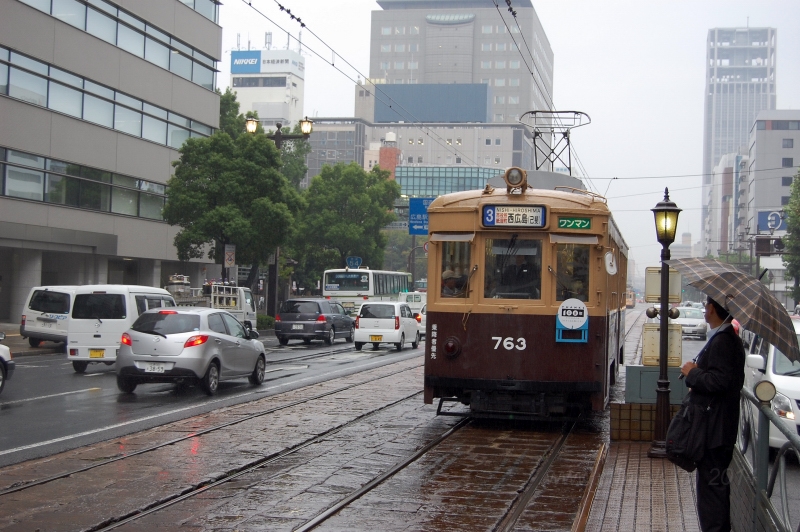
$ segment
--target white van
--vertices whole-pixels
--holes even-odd
[[[400,293],[399,301],[408,304],[413,313],[419,313],[426,304],[427,302],[427,292],[412,292]]]
[[[175,301],[168,291],[160,288],[131,285],[88,285],[75,288],[74,301],[68,325],[68,336],[67,355],[77,373],[84,373],[89,363],[100,363],[111,364],[116,360],[122,334],[129,328],[142,312],[153,308],[176,307]]]
[[[42,341],[62,342],[66,344],[67,340],[67,326],[75,292],[76,286],[38,286],[31,289],[21,316],[20,334],[23,338],[27,338],[31,347],[38,347]]]
[[[800,431],[800,362],[792,362],[779,350],[761,338],[751,335],[746,361],[745,376],[745,387],[751,391],[754,385],[762,380],[768,380],[775,385],[777,393],[771,404],[773,410],[781,419],[790,431]],[[746,412],[742,419],[744,428],[756,431],[758,423],[757,412],[749,402],[745,401]],[[776,428],[770,423],[769,446],[779,449],[788,439]],[[795,331],[800,341],[800,316],[791,316]]]

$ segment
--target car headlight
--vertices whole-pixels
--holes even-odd
[[[792,402],[788,397],[778,392],[771,403],[773,411],[779,416],[786,419],[793,420],[796,418],[792,409]]]

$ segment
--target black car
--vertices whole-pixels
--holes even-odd
[[[354,318],[350,317],[340,303],[331,300],[312,298],[297,298],[285,301],[281,306],[275,321],[275,333],[281,345],[287,345],[290,339],[301,339],[305,344],[309,344],[314,339],[320,339],[330,346],[336,338],[345,338],[347,342],[352,342],[354,337]]]

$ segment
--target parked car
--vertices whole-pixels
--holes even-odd
[[[423,306],[419,313],[414,315],[418,323],[420,334],[422,337],[426,337],[426,317],[427,311],[426,309],[427,305],[423,305]]]
[[[324,340],[326,344],[331,345],[336,338],[345,338],[347,342],[352,342],[354,338],[355,321],[337,301],[319,298],[296,298],[285,301],[281,306],[278,314],[275,319],[275,333],[281,345],[287,345],[290,339],[300,339],[307,345],[314,339]]]
[[[702,340],[707,340],[707,324],[705,320],[703,311],[693,307],[678,307],[677,309],[680,313],[679,317],[671,322],[682,325],[682,335],[687,336],[696,337]]]
[[[4,390],[5,382],[11,378],[15,369],[15,363],[12,359],[12,356],[8,347],[4,345],[0,344],[0,394]],[[0,331],[0,341],[5,340],[5,333]]]
[[[372,343],[374,349],[378,348],[381,343],[393,343],[398,351],[403,349],[405,343],[410,341],[414,350],[418,347],[420,340],[419,325],[408,304],[399,302],[370,302],[362,304],[355,322],[355,349],[360,351],[365,343]]]
[[[773,411],[785,422],[787,428],[793,432],[800,431],[800,366],[800,362],[792,362],[779,350],[759,337],[754,336],[747,354],[745,373],[745,388],[752,390],[755,385],[762,380],[768,380],[776,386],[777,394],[771,403]],[[748,401],[744,401],[743,417],[742,422],[743,432],[753,429],[754,433],[757,429],[757,412]],[[787,441],[786,437],[775,427],[770,423],[769,440],[770,447],[779,448]],[[792,319],[796,335],[800,341],[800,317]]]
[[[20,329],[20,334],[23,338],[27,338],[31,347],[38,347],[42,341],[67,342],[68,323],[76,288],[75,286],[37,286],[30,290],[21,318]]]
[[[216,394],[220,381],[248,377],[253,386],[263,383],[265,372],[265,350],[262,342],[257,340],[259,332],[246,329],[232,314],[223,310],[198,307],[178,307],[171,309],[155,309],[144,312],[122,336],[120,350],[117,360],[117,385],[121,392],[132,393],[139,384],[158,382],[197,382],[208,395]]]

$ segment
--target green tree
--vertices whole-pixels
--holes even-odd
[[[281,164],[280,155],[274,144],[262,134],[240,135],[235,141],[223,130],[207,138],[191,138],[180,148],[181,158],[174,163],[175,174],[168,183],[168,194],[164,212],[165,222],[182,227],[174,239],[180,261],[202,257],[208,248],[208,257],[217,263],[222,264],[225,244],[236,244],[237,263],[253,265],[248,283],[252,286],[255,281],[257,266],[266,262],[275,249],[291,238],[296,214],[304,209],[302,198],[279,171]]]
[[[303,241],[303,255],[308,259],[313,259],[321,269],[346,266],[346,256],[361,256],[364,265],[376,268],[382,267],[387,238],[381,230],[396,218],[392,210],[393,204],[400,194],[400,186],[390,178],[390,172],[374,168],[369,173],[354,162],[347,165],[340,163],[334,166],[325,166],[319,175],[314,177],[305,195],[308,206],[299,225]],[[322,272],[315,272],[318,279]]]
[[[299,189],[300,183],[305,177],[307,173],[306,157],[311,151],[311,144],[306,140],[290,140],[283,142],[281,149],[281,156],[283,163],[281,170],[283,174],[294,187]],[[301,134],[300,126],[298,122],[290,133],[298,135]],[[287,133],[289,133],[288,128],[281,128]]]
[[[783,240],[785,247],[783,257],[784,266],[786,267],[785,276],[793,278],[794,284],[791,291],[793,300],[796,306],[800,300],[800,172],[799,170],[791,185],[789,204],[784,208],[786,215],[787,229],[787,233]]]
[[[225,132],[234,140],[245,132],[245,122],[247,117],[239,113],[240,105],[236,98],[236,94],[228,87],[223,94],[218,88],[216,91],[220,96],[220,130]]]

